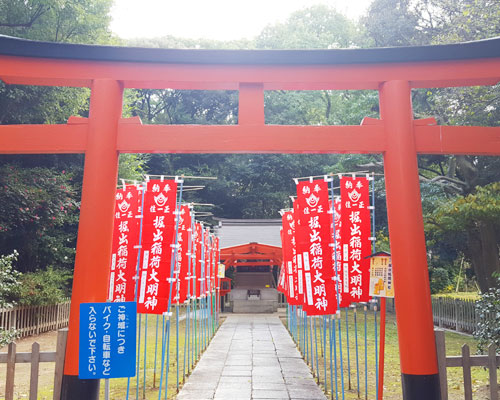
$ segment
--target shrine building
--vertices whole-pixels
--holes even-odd
[[[282,261],[280,230],[282,223],[281,219],[216,219],[220,222],[216,228],[216,232],[220,239],[221,254],[220,258],[226,269],[226,278],[222,286],[223,303],[226,311],[232,311],[236,313],[269,313],[276,312],[279,304],[280,294],[276,289],[278,276]]]

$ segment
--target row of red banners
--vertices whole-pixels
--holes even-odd
[[[190,205],[177,206],[177,182],[173,180],[150,180],[144,185],[127,185],[117,190],[115,198],[115,213],[108,298],[113,302],[132,301],[137,300],[137,309],[139,313],[160,314],[167,312],[170,298],[170,304],[182,303],[191,298],[200,298],[211,295],[219,285],[217,270],[219,258],[219,239],[213,235],[200,223],[195,221]]]
[[[370,261],[367,257],[371,254],[371,226],[369,200],[369,183],[367,178],[341,177],[340,182],[340,199],[336,199],[333,203],[329,200],[329,189],[327,180],[302,181],[297,183],[297,197],[293,205],[293,209],[282,214],[282,236],[283,264],[278,282],[278,290],[284,293],[290,305],[301,305],[309,315],[323,315],[334,314],[339,307],[346,307],[355,302],[369,302]]]

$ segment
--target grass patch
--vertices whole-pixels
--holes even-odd
[[[358,347],[358,368],[356,367],[355,324],[353,311],[349,309],[347,321],[349,329],[346,329],[346,316],[343,310],[341,317],[341,328],[345,399],[358,399],[358,375],[360,397],[364,399],[367,387],[369,399],[376,398],[375,338],[374,311],[367,311],[366,320],[367,331],[366,338],[366,347],[364,330],[365,316],[361,308],[356,315]],[[326,323],[327,335],[327,344],[325,349],[323,338],[323,318],[313,318],[313,325],[309,325],[309,348],[306,355],[306,342],[300,333],[298,342],[302,355],[308,359],[309,366],[313,366],[315,377],[326,392],[331,396],[332,388],[330,377],[330,352],[328,336],[330,324]],[[384,386],[384,399],[391,400],[398,400],[402,399],[397,328],[394,314],[387,313],[386,330]],[[447,355],[460,355],[462,344],[469,344],[472,353],[477,352],[477,341],[471,337],[446,331]],[[463,381],[461,368],[448,368],[449,400],[463,399]],[[479,367],[473,367],[472,372],[473,392],[478,393],[486,393],[488,381],[488,371]],[[336,323],[336,332],[337,346],[332,349],[332,359],[335,349],[337,354],[337,385],[339,393],[341,389],[340,364],[340,352],[338,326]],[[312,354],[315,358],[311,361],[311,342],[313,342]],[[333,372],[333,386],[335,394],[335,376]],[[314,322],[316,326],[316,342],[314,332]],[[377,312],[377,321],[380,322],[380,314]],[[377,335],[379,339],[380,330],[377,326]],[[349,342],[346,338],[349,330]],[[318,354],[316,363],[316,345]],[[336,367],[332,361],[333,371]],[[325,366],[326,370],[326,386],[325,383]]]
[[[435,297],[441,297],[457,299],[466,300],[480,300],[480,293],[476,292],[454,292],[452,293],[448,293],[436,294],[432,296]]]
[[[123,400],[127,398],[127,385],[128,387],[129,399],[136,399],[137,387],[140,399],[158,399],[159,386],[161,371],[162,347],[162,337],[163,317],[154,315],[141,315],[138,319],[138,327],[140,320],[141,333],[139,355],[139,380],[135,377],[129,379],[125,378],[110,379],[110,399]],[[208,327],[204,327],[203,336],[200,331],[200,311],[197,309],[197,318],[196,337],[197,351],[193,354],[192,350],[193,342],[193,322],[190,326],[190,343],[189,360],[186,353],[186,362],[184,357],[186,341],[186,332],[185,307],[180,307],[178,334],[176,322],[175,307],[172,312],[170,331],[170,350],[167,399],[173,399],[177,393],[177,388],[182,386],[193,366],[199,358],[204,348],[209,342]],[[51,400],[53,396],[53,363],[44,363],[39,365],[44,366],[48,372],[41,371],[39,383],[38,400]],[[29,364],[16,364],[16,386],[15,399],[27,399],[29,392],[29,379],[30,375]],[[4,383],[5,377],[5,364],[1,364],[0,378]],[[100,398],[104,399],[105,384],[102,379],[100,387]],[[162,398],[164,398],[166,377],[164,372],[162,386]],[[179,371],[177,376],[177,342],[179,346]],[[54,334],[48,339],[55,350],[55,334]],[[18,351],[29,351],[26,344],[21,350],[18,345]],[[33,342],[33,338],[28,338],[22,342]],[[3,398],[3,391],[0,391],[0,399]],[[167,358],[165,353],[165,372]],[[200,343],[200,339],[204,339],[204,343]],[[190,316],[194,316],[192,310]]]

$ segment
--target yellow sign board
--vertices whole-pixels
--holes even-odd
[[[223,264],[219,264],[218,267],[218,278],[225,278],[225,265]]]
[[[391,257],[383,255],[384,256],[374,256],[370,258],[370,281],[369,292],[370,296],[381,297],[394,297],[393,276]]]

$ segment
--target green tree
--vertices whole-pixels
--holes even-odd
[[[419,156],[419,163],[425,216],[431,228],[427,231],[429,253],[431,257],[431,268],[446,268],[451,279],[455,273],[456,259],[464,254],[473,266],[480,286],[484,292],[492,283],[491,274],[498,264],[498,239],[494,234],[499,225],[495,219],[482,219],[474,212],[464,219],[460,213],[454,212],[447,216],[445,225],[438,217],[445,210],[453,210],[457,204],[470,204],[481,187],[500,181],[500,161],[498,157],[456,156],[426,156]],[[397,0],[375,0],[370,7],[368,15],[363,21],[366,31],[378,46],[404,46],[449,43],[490,38],[500,34],[500,2],[485,0],[419,0],[410,2]],[[417,118],[435,117],[441,125],[465,125],[500,126],[500,87],[496,85],[488,87],[474,87],[413,90],[414,113]],[[490,266],[485,269],[478,265],[486,259]],[[480,194],[481,199],[494,195],[487,191]],[[465,221],[469,224],[467,230],[461,230]],[[495,203],[495,199],[491,198],[485,202]],[[457,207],[462,213],[467,211],[462,207]]]
[[[71,267],[75,251],[76,231],[78,221],[79,207],[78,195],[73,183],[73,173],[66,171],[59,172],[53,169],[37,167],[33,168],[24,168],[14,164],[0,165],[0,251],[4,253],[10,252],[15,248],[19,253],[18,271],[30,271],[50,265],[55,265]]]
[[[1,209],[0,224],[0,254],[17,249],[20,251],[18,269],[25,271],[42,270],[51,265],[72,268],[74,258],[84,155],[1,155],[0,160],[0,169],[2,173],[0,188]],[[112,0],[0,0],[0,34],[30,39],[55,42],[109,44],[118,42],[111,34],[109,27]],[[23,86],[0,83],[0,124],[26,124],[65,123],[71,115],[87,116],[90,90],[82,88]],[[121,155],[120,173],[124,178],[133,179],[140,177],[142,160],[137,155]]]
[[[500,331],[498,321],[500,314],[500,278],[498,278],[496,287],[490,288],[487,292],[483,293],[480,300],[476,304],[476,310],[479,314],[480,318],[480,322],[477,329],[474,333],[475,338],[478,339],[478,350],[483,353],[486,353],[490,344],[494,344],[497,350],[500,349]]]
[[[324,49],[360,47],[363,39],[357,26],[351,21],[333,8],[323,5],[317,5],[292,13],[285,22],[267,26],[256,39],[256,48],[263,49]]]
[[[17,295],[21,282],[20,281],[22,274],[14,269],[13,263],[17,261],[18,253],[14,250],[12,254],[0,256],[0,308],[12,307],[16,303]]]
[[[361,19],[367,34],[372,41],[375,47],[405,46],[421,44],[422,38],[422,32],[419,28],[419,14],[412,8],[410,0],[374,0],[371,4],[368,10],[367,16]]]
[[[300,176],[319,175],[329,171],[328,167],[337,164],[338,155],[160,155],[154,154],[145,156],[145,171],[154,174],[166,174],[183,173],[187,175],[217,176],[218,180],[209,184],[202,192],[186,193],[186,198],[217,205],[213,212],[219,216],[233,218],[277,218],[279,209],[290,206],[289,195],[294,194],[295,188],[292,178]],[[152,41],[132,41],[133,45],[140,44],[188,48],[256,48],[261,49],[361,47],[367,44],[356,25],[333,9],[325,6],[313,6],[292,14],[285,22],[267,27],[254,41],[243,41],[228,43],[221,43],[164,38]],[[378,117],[378,95],[376,91],[277,91],[265,93],[265,115],[267,124],[314,125],[343,124],[359,124],[364,116]],[[129,110],[132,115],[139,115],[145,123],[182,124],[186,123],[221,124],[233,124],[237,122],[238,103],[237,92],[217,91],[142,90],[133,92]]]
[[[458,196],[450,201],[443,202],[427,219],[430,229],[438,233],[444,241],[447,234],[465,236],[467,245],[463,250],[469,258],[474,269],[481,290],[485,292],[496,283],[495,275],[500,274],[499,246],[500,240],[500,181],[484,186],[478,187],[475,193],[464,196]]]

